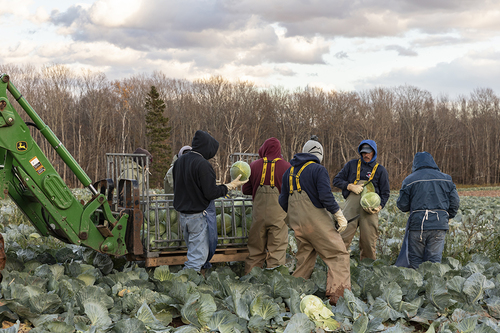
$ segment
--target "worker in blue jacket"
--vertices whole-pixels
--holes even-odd
[[[456,215],[459,208],[459,196],[451,176],[441,172],[430,153],[426,152],[417,152],[413,161],[412,172],[403,182],[397,202],[398,208],[404,212],[410,212],[407,224],[405,236],[399,257],[396,263],[397,266],[417,268],[424,261],[441,262],[444,247],[446,232],[449,228],[448,221]]]
[[[360,259],[369,258],[376,260],[376,246],[378,238],[378,213],[384,207],[388,200],[390,195],[390,189],[388,173],[386,169],[376,161],[377,157],[377,146],[374,140],[362,140],[358,147],[359,158],[353,159],[346,163],[340,172],[333,178],[333,186],[342,189],[342,195],[346,200],[343,209],[344,215],[349,219],[359,214],[359,218],[348,224],[346,229],[341,235],[347,249],[349,249],[353,238],[359,226],[359,237]],[[360,195],[363,190],[363,185],[369,181],[373,184],[376,193],[380,196],[381,200],[380,206],[375,208],[363,208],[360,203],[361,196]]]

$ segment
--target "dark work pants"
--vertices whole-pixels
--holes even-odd
[[[417,269],[421,263],[426,261],[435,262],[441,262],[444,247],[446,232],[446,230],[414,230],[409,230],[408,257],[411,268]]]

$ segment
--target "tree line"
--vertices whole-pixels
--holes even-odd
[[[80,164],[94,182],[106,177],[105,153],[131,153],[138,147],[149,148],[146,124],[148,94],[154,86],[164,104],[164,117],[168,118],[169,133],[165,133],[165,141],[174,155],[183,145],[190,144],[195,131],[199,129],[207,131],[220,142],[219,152],[212,162],[221,183],[228,181],[232,152],[256,153],[266,138],[275,137],[281,141],[283,157],[289,161],[312,135],[317,135],[324,148],[323,163],[333,178],[348,160],[358,157],[357,146],[362,139],[374,139],[378,146],[378,162],[387,168],[392,189],[398,189],[403,179],[410,173],[414,154],[420,151],[427,151],[433,155],[441,171],[450,174],[456,184],[499,184],[500,125],[499,98],[490,88],[476,88],[468,95],[451,99],[446,96],[433,96],[430,92],[411,85],[348,92],[306,87],[290,90],[277,86],[263,89],[248,81],[233,82],[218,76],[191,81],[169,78],[163,72],[135,75],[117,80],[109,80],[103,72],[75,71],[64,65],[55,64],[38,68],[31,66],[1,65],[1,72],[9,74],[12,82]],[[80,186],[76,178],[36,129],[30,129],[37,142],[70,187]],[[171,161],[172,156],[164,156],[155,160],[165,164]],[[20,111],[18,104],[12,99],[12,104]],[[26,121],[26,113],[20,112]]]

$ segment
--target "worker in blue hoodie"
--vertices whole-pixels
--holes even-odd
[[[378,213],[384,207],[388,200],[390,195],[390,189],[388,173],[386,169],[376,161],[377,157],[377,146],[374,140],[362,140],[357,149],[360,157],[347,162],[340,172],[333,178],[333,186],[341,189],[343,196],[346,200],[343,210],[345,216],[351,218],[359,214],[359,218],[350,223],[345,230],[341,235],[348,250],[353,238],[359,226],[359,237],[360,259],[369,258],[376,260],[376,248],[378,237]],[[380,206],[376,208],[362,208],[360,201],[360,195],[363,190],[363,185],[369,181],[373,184],[376,193],[380,196],[381,200]]]
[[[323,147],[317,140],[309,140],[305,144],[301,153],[296,154],[290,162],[291,166],[283,175],[281,192],[279,198],[279,204],[288,215],[289,225],[294,231],[298,246],[298,250],[296,255],[297,263],[293,276],[309,279],[314,268],[318,254],[328,267],[326,287],[326,295],[332,305],[336,304],[339,298],[343,296],[345,288],[351,290],[350,273],[350,265],[349,254],[345,247],[340,234],[347,226],[347,222],[332,193],[330,183],[330,178],[325,167],[320,164],[323,158]]]
[[[415,154],[412,168],[412,172],[403,182],[397,202],[398,208],[404,212],[410,212],[406,228],[405,238],[397,261],[395,266],[410,267],[416,269],[424,261],[441,262],[442,254],[444,247],[446,233],[449,228],[448,223],[449,219],[455,217],[458,211],[460,201],[456,187],[452,180],[451,176],[441,172],[430,153],[426,152],[419,152]]]

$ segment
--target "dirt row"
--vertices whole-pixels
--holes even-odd
[[[481,190],[477,191],[458,191],[459,196],[471,196],[490,197],[499,197],[500,195],[500,190]]]

